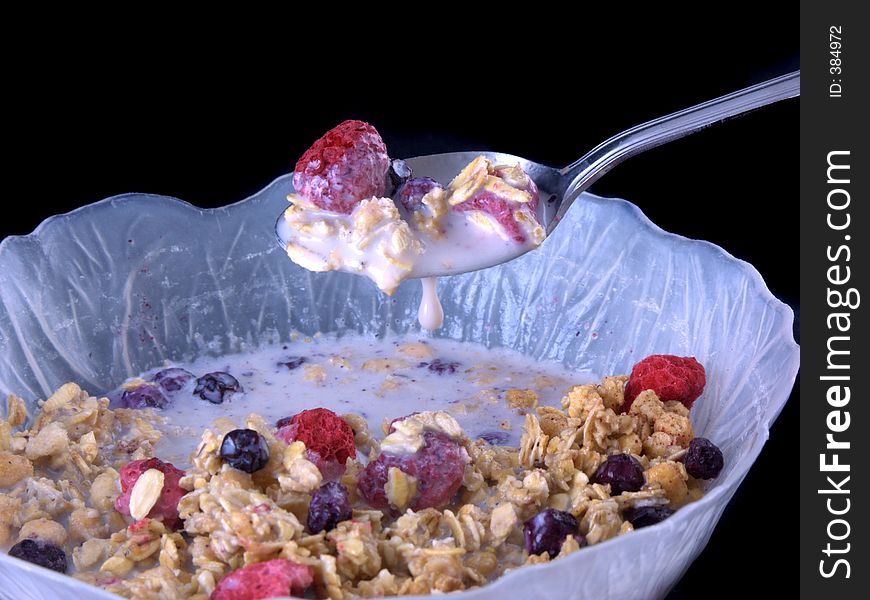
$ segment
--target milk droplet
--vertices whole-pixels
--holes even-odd
[[[437,279],[433,277],[421,279],[423,293],[418,313],[418,318],[420,325],[425,329],[430,330],[437,330],[442,326],[444,313],[437,294]]]

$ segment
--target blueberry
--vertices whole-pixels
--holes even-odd
[[[227,394],[241,391],[242,389],[237,379],[228,373],[218,371],[206,374],[196,380],[196,386],[193,393],[203,399],[215,404],[219,404],[223,403]]]
[[[608,456],[605,462],[600,465],[591,478],[591,483],[610,484],[611,488],[611,496],[615,496],[625,492],[631,492],[638,491],[644,484],[643,468],[639,461],[629,454],[615,454]]]
[[[492,445],[506,445],[509,440],[509,436],[506,432],[496,431],[481,433],[478,437],[483,440]]]
[[[321,531],[330,531],[340,522],[350,519],[352,515],[347,489],[340,483],[332,481],[323,485],[314,493],[310,502],[307,523],[309,532],[315,534]]]
[[[436,358],[429,363],[423,362],[418,365],[420,367],[426,367],[431,371],[439,375],[450,374],[454,374],[460,365],[458,362],[443,361],[442,359]]]
[[[305,357],[298,356],[294,357],[289,357],[287,360],[278,362],[278,365],[286,367],[288,370],[292,370],[296,369],[306,362],[307,360]]]
[[[169,400],[160,389],[156,385],[149,383],[144,383],[134,388],[125,390],[121,398],[121,405],[127,408],[135,409],[150,408],[156,408],[161,409],[165,407],[169,404]]]
[[[39,540],[29,539],[25,539],[13,546],[8,553],[9,555],[61,573],[66,573],[67,569],[67,558],[65,552],[60,548],[50,543]]]
[[[408,211],[418,210],[422,205],[422,198],[428,193],[436,188],[443,188],[440,183],[428,177],[408,179],[397,192],[397,200],[402,203]]]
[[[165,392],[169,394],[179,391],[185,387],[187,383],[195,377],[193,373],[181,368],[173,367],[158,371],[153,375],[152,380],[155,383]]]
[[[412,176],[412,169],[408,166],[406,162],[400,159],[392,159],[388,175],[387,196],[391,196],[397,190]]]
[[[623,518],[631,523],[635,529],[641,528],[656,524],[673,515],[675,511],[669,508],[662,506],[646,506],[635,508],[628,508],[623,511]]]
[[[571,513],[551,508],[547,508],[524,523],[524,536],[525,548],[530,555],[546,552],[553,558],[558,554],[566,538],[570,535],[577,535],[578,523],[576,519]],[[585,540],[580,536],[578,543],[584,544]]]
[[[248,473],[252,473],[264,467],[269,459],[269,451],[265,439],[256,431],[249,429],[237,429],[229,432],[224,436],[220,449],[220,457],[230,466]]]
[[[287,416],[289,417],[284,417],[280,419],[276,422],[276,428],[281,428],[285,426],[290,425],[292,424],[292,420],[295,416]]]
[[[708,439],[700,437],[692,439],[683,460],[687,473],[693,477],[700,479],[712,479],[718,476],[724,465],[724,458],[721,450]]]
[[[123,396],[125,391],[121,386],[104,394],[105,397],[110,400],[109,408],[113,410],[119,408],[125,408],[127,407],[123,400]]]

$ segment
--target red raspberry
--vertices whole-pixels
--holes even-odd
[[[514,212],[518,210],[528,215],[533,221],[537,222],[537,209],[539,198],[539,191],[533,180],[518,167],[503,168],[493,169],[490,174],[504,181],[512,187],[527,192],[531,195],[531,200],[526,203],[519,203],[508,200],[485,189],[481,189],[475,193],[467,200],[453,207],[456,211],[467,211],[478,210],[489,214],[502,226],[509,237],[521,244],[526,242],[526,237],[514,216]]]
[[[147,517],[143,519],[132,524],[127,527],[127,530],[131,533],[137,533],[147,528],[152,519]]]
[[[358,489],[371,506],[382,510],[388,508],[388,501],[384,489],[390,467],[395,467],[417,479],[417,494],[409,506],[415,511],[430,507],[438,508],[448,503],[461,485],[467,460],[467,456],[460,445],[442,432],[427,431],[423,433],[424,445],[416,453],[408,455],[396,455],[383,452],[360,473],[358,480]]]
[[[360,201],[374,196],[381,197],[385,194],[387,178],[390,163],[384,142],[375,128],[367,123],[356,120],[347,120],[326,133],[311,146],[297,162],[292,180],[297,193],[323,210],[349,214]]]
[[[166,527],[173,529],[177,528],[181,522],[178,512],[178,502],[187,492],[179,486],[180,479],[184,476],[185,472],[156,458],[133,461],[125,465],[120,472],[120,479],[122,494],[115,500],[115,507],[117,511],[126,516],[130,516],[130,497],[134,486],[141,474],[150,469],[156,469],[164,473],[164,485],[159,498],[146,517],[161,519]]]
[[[677,400],[690,409],[693,403],[702,394],[706,381],[704,367],[693,357],[681,357],[670,355],[651,355],[638,362],[632,369],[625,391],[624,402],[621,410],[626,413],[639,393],[648,389],[653,390],[662,402]]]
[[[291,595],[300,598],[313,581],[313,570],[310,566],[299,564],[283,558],[278,558],[264,562],[250,564],[229,574],[221,579],[210,596],[210,600],[260,600]]]
[[[353,430],[346,422],[333,412],[323,407],[303,411],[288,419],[278,420],[276,437],[288,444],[298,440],[304,443],[308,452],[308,459],[315,463],[327,479],[344,472],[344,468],[347,458],[356,458],[356,450]]]

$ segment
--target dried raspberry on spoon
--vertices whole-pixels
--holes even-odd
[[[383,139],[374,127],[362,121],[347,120],[330,130],[314,143],[297,162],[292,179],[297,194],[320,209],[349,215],[362,199],[385,196],[390,162]]]
[[[536,215],[539,198],[538,188],[532,179],[518,166],[493,166],[490,161],[481,155],[466,166],[450,184],[448,202],[454,210],[462,212],[475,211],[496,221],[503,229],[506,236],[518,243],[526,243],[529,236],[538,244],[544,239],[544,232],[539,223]]]

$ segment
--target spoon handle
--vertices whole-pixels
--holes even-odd
[[[553,223],[558,221],[578,195],[609,170],[628,158],[647,150],[696,132],[710,125],[748,112],[783,99],[800,95],[800,71],[796,71],[635,126],[604,141],[574,163],[560,170],[560,174],[569,182],[562,202]]]

